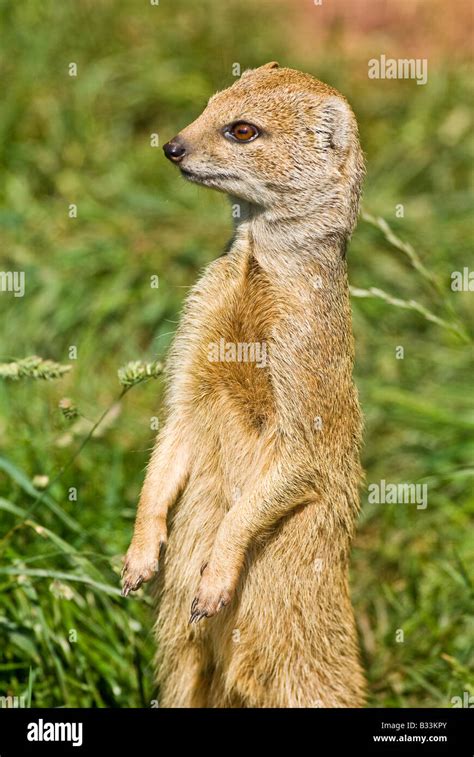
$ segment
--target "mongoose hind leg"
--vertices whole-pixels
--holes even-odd
[[[207,707],[212,708],[223,708],[228,709],[239,708],[244,708],[247,706],[239,693],[233,690],[230,691],[225,688],[225,680],[221,673],[216,670],[213,675],[208,693],[207,702]]]
[[[161,671],[160,678],[160,707],[169,708],[204,708],[209,707],[209,693],[211,689],[214,671],[213,667],[201,646],[192,641],[183,641],[174,647],[172,654],[167,649],[167,657],[175,659],[175,664]]]

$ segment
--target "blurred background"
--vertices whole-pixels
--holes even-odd
[[[51,380],[0,380],[0,696],[17,696],[33,706],[149,706],[154,698],[152,608],[146,588],[127,601],[119,596],[120,563],[131,536],[136,502],[161,406],[162,379],[151,379],[131,389],[123,399],[116,370],[131,360],[149,361],[165,357],[186,292],[204,265],[221,253],[232,230],[227,198],[183,181],[163,157],[161,145],[200,113],[212,93],[233,83],[236,63],[244,70],[272,60],[310,72],[345,93],[356,113],[368,166],[362,216],[349,250],[357,360],[356,377],[366,422],[363,461],[368,481],[428,483],[428,506],[368,504],[366,489],[352,563],[352,589],[372,707],[450,707],[452,697],[474,692],[472,671],[473,433],[471,338],[474,293],[451,290],[451,274],[472,264],[472,22],[469,2],[353,0],[349,2],[298,0],[202,0],[198,3],[172,0],[78,0],[73,3],[33,0],[26,3],[0,2],[2,103],[0,110],[0,271],[25,271],[25,297],[0,292],[1,363],[36,355],[73,367],[65,376]],[[381,57],[428,59],[428,81],[368,79],[368,60]],[[57,405],[67,396],[80,413],[69,421]],[[92,426],[109,407],[105,420],[77,454]],[[160,147],[151,147],[150,135],[158,134]]]

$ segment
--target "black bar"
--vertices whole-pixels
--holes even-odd
[[[184,749],[213,752],[240,749],[243,755],[261,748],[266,755],[271,749],[322,756],[362,754],[413,755],[449,755],[453,757],[472,757],[474,750],[472,709],[362,709],[247,710],[81,709],[0,709],[0,757],[16,757],[20,755],[93,755],[99,749],[107,754],[157,754]],[[69,737],[70,742],[45,740],[50,736]],[[31,738],[43,736],[43,741],[28,740],[28,734]],[[56,731],[55,724],[65,724]]]

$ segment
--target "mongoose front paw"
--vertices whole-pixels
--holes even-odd
[[[137,547],[132,543],[126,555],[121,575],[122,581],[122,596],[126,597],[131,591],[135,591],[145,582],[149,581],[158,571],[160,553],[165,544],[163,539],[159,545],[158,554],[155,549],[146,551],[143,547]]]
[[[233,581],[227,580],[220,577],[216,577],[207,571],[206,564],[201,570],[201,579],[198,591],[192,603],[191,608],[190,623],[198,623],[201,619],[205,617],[209,618],[215,615],[224,607],[230,603],[234,592],[235,586]]]

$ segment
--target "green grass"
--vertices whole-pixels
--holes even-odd
[[[26,271],[26,297],[0,296],[1,342],[0,363],[35,354],[72,366],[68,374],[51,382],[29,379],[0,382],[0,696],[26,696],[33,706],[149,706],[154,696],[152,614],[146,591],[129,601],[119,597],[120,562],[131,535],[136,501],[153,436],[152,419],[160,414],[162,379],[150,379],[121,397],[117,368],[131,360],[164,358],[186,294],[202,266],[220,253],[231,231],[226,198],[183,182],[150,144],[150,134],[158,132],[161,144],[200,113],[210,93],[231,83],[233,62],[245,68],[271,60],[308,70],[347,93],[358,117],[368,168],[364,199],[365,211],[349,250],[351,284],[356,288],[381,290],[393,299],[416,302],[421,311],[394,305],[380,297],[353,298],[357,358],[356,377],[366,421],[364,460],[368,480],[428,482],[430,503],[425,511],[410,505],[370,505],[362,493],[363,510],[352,565],[353,594],[373,706],[450,706],[450,698],[474,687],[472,676],[472,466],[474,411],[469,405],[472,367],[469,340],[473,311],[473,294],[450,291],[450,273],[467,265],[472,233],[470,179],[472,114],[467,104],[472,93],[470,72],[445,60],[432,69],[425,88],[408,81],[368,82],[366,53],[350,57],[338,43],[305,57],[288,37],[290,6],[266,2],[161,2],[158,9],[129,1],[66,4],[35,0],[1,4],[3,97],[0,115],[0,187],[1,269]],[[107,407],[113,410],[70,465],[67,461]],[[385,218],[397,237],[413,247],[415,260],[406,252],[369,216]],[[68,422],[57,407],[62,397],[70,397],[79,408],[79,418]],[[64,473],[44,494],[32,484],[35,476],[48,475],[51,481],[64,466]],[[464,337],[425,317],[424,310],[461,331]],[[78,63],[78,78],[68,77],[69,62]],[[69,204],[77,203],[78,218],[68,218]],[[395,347],[404,346],[404,360],[396,360]],[[152,289],[150,277],[158,275],[161,286]],[[404,630],[404,642],[396,642],[397,629]],[[402,202],[404,218],[395,214]]]

